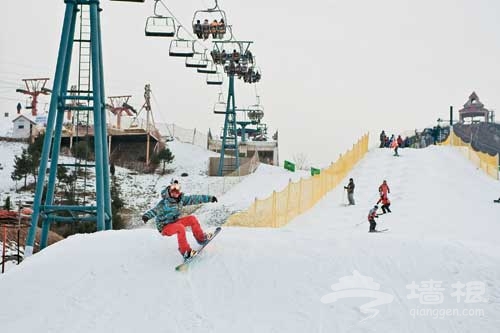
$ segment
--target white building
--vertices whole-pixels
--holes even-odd
[[[12,121],[13,123],[13,127],[12,138],[29,138],[31,134],[32,136],[39,132],[36,128],[36,122],[29,116],[24,115],[20,115]]]

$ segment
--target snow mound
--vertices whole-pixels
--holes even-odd
[[[500,309],[500,259],[498,205],[491,201],[499,195],[499,184],[477,170],[455,150],[444,147],[433,147],[425,150],[402,150],[399,158],[393,157],[390,150],[378,149],[369,153],[348,176],[354,178],[356,206],[345,207],[341,187],[332,191],[316,206],[282,229],[225,228],[185,273],[174,272],[174,268],[181,260],[175,239],[161,237],[153,228],[102,232],[94,234],[73,236],[46,249],[0,277],[0,321],[4,331],[97,332],[181,332],[358,332],[371,331],[398,332],[497,332]],[[392,213],[378,218],[379,228],[390,228],[388,233],[368,234],[367,213],[377,199],[377,188],[384,178],[391,188]],[[385,294],[390,301],[371,308],[377,313],[361,311],[359,307],[373,300],[365,297],[348,297],[335,300],[340,281],[352,281],[350,286]],[[413,282],[419,285],[432,279],[440,282],[442,301],[438,304],[422,304],[419,299],[411,299],[408,287]],[[477,303],[467,303],[452,295],[454,283],[482,282],[485,290]],[[274,177],[265,178],[274,172],[264,169],[242,181],[226,194],[232,197],[251,192],[256,183],[274,182]],[[445,315],[441,318],[429,316],[413,316],[415,309],[465,311],[481,309],[481,316]],[[365,277],[365,285],[356,284],[360,277]]]

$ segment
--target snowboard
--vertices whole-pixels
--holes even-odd
[[[196,258],[202,251],[216,236],[221,230],[221,227],[217,227],[214,232],[213,235],[212,239],[211,239],[206,243],[200,247],[195,255],[187,259],[181,264],[175,267],[175,270],[178,271],[186,271],[188,267],[188,264]]]
[[[496,200],[492,200],[496,203],[500,203],[500,199]]]

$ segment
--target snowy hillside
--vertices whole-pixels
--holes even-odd
[[[175,239],[161,237],[151,225],[140,229],[73,236],[46,249],[0,277],[0,322],[4,332],[223,332],[497,332],[500,325],[500,246],[497,241],[500,230],[499,215],[500,206],[491,201],[500,195],[499,183],[488,178],[454,150],[446,147],[432,147],[424,150],[401,150],[401,158],[394,158],[389,150],[375,150],[367,154],[350,175],[356,183],[356,206],[344,207],[342,188],[332,191],[314,208],[280,229],[225,228],[186,273],[174,272],[174,266],[181,262]],[[243,180],[220,198],[219,203],[205,205],[206,209],[253,197],[258,188],[272,184],[281,185],[283,179],[262,168],[255,174]],[[378,228],[390,228],[386,233],[368,234],[367,212],[378,198],[377,187],[386,178],[391,189],[392,212],[377,219]]]
[[[181,183],[183,192],[190,194],[208,194],[220,197],[224,196],[223,202],[209,207],[201,207],[197,213],[210,224],[215,225],[223,223],[230,214],[248,207],[255,198],[264,198],[268,196],[275,190],[279,191],[285,187],[290,179],[296,181],[303,177],[308,177],[308,173],[304,171],[291,173],[283,169],[262,164],[255,174],[241,177],[211,177],[207,176],[208,163],[209,157],[216,157],[220,155],[196,146],[176,141],[170,141],[168,146],[175,156],[174,161],[166,166],[168,173],[164,175],[157,174],[139,174],[123,168],[116,167],[116,179],[120,186],[121,194],[125,202],[125,207],[132,212],[131,221],[131,228],[142,224],[140,217],[144,211],[155,204],[160,197],[160,190],[168,185],[172,179],[178,179]],[[22,143],[2,141],[0,145],[0,202],[4,203],[5,197],[10,196],[13,203],[32,200],[33,195],[29,192],[15,192],[16,182],[11,179],[15,155],[21,155],[22,149],[26,144]],[[74,159],[60,155],[60,162],[72,163]],[[33,182],[32,177],[28,177],[28,182]],[[21,187],[23,182],[18,182],[17,187]],[[244,190],[231,190],[236,187]],[[183,172],[188,176],[182,177]],[[92,183],[93,176],[89,176]],[[244,184],[238,185],[239,181]]]

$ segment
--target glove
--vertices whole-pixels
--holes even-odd
[[[214,196],[212,196],[211,201],[212,203],[217,202],[218,202],[217,198]]]
[[[143,215],[142,218],[143,222],[146,223],[148,223],[146,222],[150,219],[145,215]]]

